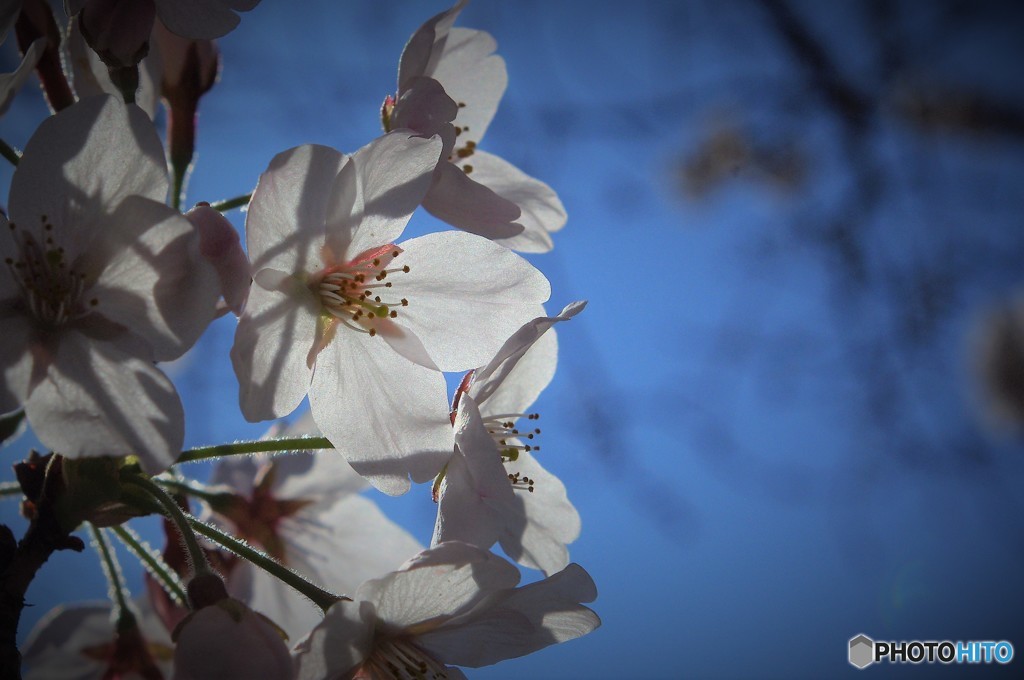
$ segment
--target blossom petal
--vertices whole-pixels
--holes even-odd
[[[53,224],[55,237],[66,250],[69,262],[90,251],[92,239],[104,231],[110,216],[126,197],[136,194],[162,203],[166,197],[168,185],[163,147],[150,120],[141,109],[108,96],[86,98],[43,121],[26,146],[23,156],[12,178],[10,193],[10,216],[12,222],[38,236],[42,234],[43,218]]]
[[[506,88],[508,79],[504,59],[493,53],[497,46],[493,37],[484,31],[462,28],[450,28],[441,56],[422,73],[439,81],[451,98],[461,105],[454,125],[460,127],[464,130],[458,141],[473,140],[479,144],[495,113]]]
[[[434,182],[423,201],[423,207],[440,220],[471,233],[495,240],[513,238],[522,233],[524,228],[517,222],[521,214],[519,207],[469,177],[458,164],[441,161],[435,171]]]
[[[6,112],[18,91],[32,72],[45,50],[46,40],[41,37],[32,43],[26,51],[22,60],[14,72],[7,74],[0,74],[0,117]],[[18,8],[18,3],[10,3],[14,8]]]
[[[429,189],[441,150],[441,139],[415,136],[408,131],[395,131],[378,138],[355,153],[350,164],[341,171],[333,188],[327,220],[328,246],[336,256],[344,252],[346,261],[367,250],[392,243],[400,236],[413,212],[420,204]]]
[[[240,388],[239,396],[242,413],[251,422],[281,417],[293,411],[299,404],[309,389],[313,371],[308,359],[315,341],[320,304],[313,293],[300,281],[281,272],[262,270],[281,277],[281,288],[271,291],[259,285],[252,285],[246,307],[237,327],[231,358]]]
[[[522,214],[514,221],[524,228],[520,234],[504,239],[497,239],[503,245],[516,251],[537,253],[550,251],[553,246],[549,233],[560,230],[565,224],[567,219],[566,212],[558,196],[547,184],[527,175],[507,161],[478,149],[468,160],[473,166],[471,177],[474,181],[492,190],[499,196],[518,206]]]
[[[522,413],[531,406],[542,390],[550,383],[556,369],[558,348],[556,334],[546,332],[556,323],[572,318],[586,306],[586,301],[578,301],[569,304],[555,317],[544,316],[533,319],[518,330],[508,339],[490,362],[475,372],[469,392],[486,413]]]
[[[72,458],[82,457],[138,455],[144,472],[156,474],[166,469],[180,454],[184,431],[184,416],[181,402],[170,380],[148,359],[141,341],[121,330],[119,336],[105,337],[119,331],[99,327],[95,321],[88,326],[62,329],[56,356],[45,377],[35,389],[25,405],[26,415],[40,441],[50,448]]]
[[[4,329],[0,336],[0,369],[4,378],[0,386],[0,413],[7,413],[20,407],[28,398],[34,363],[31,351],[34,331],[34,324],[16,308],[13,300],[0,300],[0,323]]]
[[[452,231],[431,234],[403,242],[403,258],[411,271],[394,277],[392,294],[409,299],[409,305],[402,308],[398,320],[418,336],[438,367],[445,371],[459,371],[483,365],[522,324],[537,315],[539,305],[550,295],[550,286],[544,275],[518,255],[488,240],[468,234]]]
[[[592,601],[598,596],[593,580],[581,566],[572,563],[562,571],[545,579],[508,592],[492,606],[469,615],[462,622],[450,624],[419,636],[418,642],[428,652],[450,664],[471,667],[479,667],[532,653],[550,645],[578,638],[596,629],[601,623],[595,612],[579,603]]]
[[[227,599],[195,611],[178,629],[174,659],[174,680],[197,680],[213,678],[258,678],[270,680],[289,680],[292,676],[292,663],[288,649],[275,627],[238,601]]]
[[[241,21],[234,11],[247,11],[256,6],[257,2],[250,0],[156,0],[156,7],[159,18],[171,32],[188,39],[212,39],[222,37],[234,29]]]
[[[106,263],[97,281],[85,294],[95,300],[95,311],[128,328],[151,343],[155,361],[176,359],[192,346],[214,317],[218,288],[215,269],[199,254],[199,235],[186,218],[170,207],[146,198],[133,196],[125,199],[108,220],[105,229],[95,239],[90,257]]]
[[[395,569],[423,548],[410,534],[393,522],[370,500],[361,496],[343,495],[340,501],[331,505],[326,512],[307,512],[282,521],[278,530],[285,541],[287,564],[306,577],[336,593],[354,593],[363,581]],[[291,640],[298,640],[307,635],[322,618],[322,613],[305,598],[273,576],[250,564],[243,564],[234,570],[227,581],[231,594],[272,619],[287,632]],[[340,458],[336,454],[328,456],[320,453],[320,457]]]
[[[324,243],[324,229],[328,198],[338,173],[346,159],[342,153],[328,147],[316,145],[304,145],[282,152],[273,158],[267,170],[260,176],[246,216],[247,251],[254,271],[266,268],[274,268],[288,273],[311,272],[321,267],[321,249]]]
[[[400,60],[398,82],[399,93],[406,90],[411,79],[420,76],[429,75],[428,71],[433,69],[442,55],[449,31],[458,15],[469,0],[459,0],[453,7],[436,15],[423,24],[411,37],[404,48]]]
[[[356,599],[371,602],[375,605],[377,616],[389,629],[395,631],[432,620],[435,625],[469,611],[493,592],[515,587],[520,578],[519,571],[508,561],[474,546],[457,542],[447,542],[424,551],[405,564],[401,569],[382,578],[366,582],[357,591]]]
[[[442,137],[444,149],[450,154],[455,142],[455,132],[452,123],[458,112],[458,106],[446,93],[440,83],[431,78],[418,77],[411,80],[399,96],[391,113],[390,124],[393,129],[408,128],[428,137],[437,134]]]
[[[515,514],[522,515],[520,502],[516,498],[494,441],[486,429],[476,405],[471,397],[463,395],[455,423],[455,452],[447,466],[441,492],[432,545],[451,540],[462,541],[487,550],[495,543]]]
[[[239,236],[233,225],[218,211],[208,206],[196,206],[185,215],[200,233],[200,253],[215,268],[224,302],[237,315],[241,315],[251,285],[251,267],[247,256],[242,248]]]
[[[528,452],[520,452],[517,461],[507,464],[508,470],[529,478],[532,482],[533,492],[517,494],[515,509],[505,515],[500,540],[502,548],[508,556],[524,566],[540,570],[549,575],[564,568],[568,563],[569,554],[566,545],[577,539],[581,529],[581,518],[574,506],[568,499],[565,487],[559,478],[547,471]]]
[[[305,640],[301,641],[295,648],[294,663],[296,680],[319,680],[342,677],[365,659],[372,651],[374,636],[374,620],[371,607],[364,602],[342,600],[331,606],[320,623]]]
[[[310,391],[310,402],[313,418],[324,434],[345,457],[355,470],[381,491],[394,496],[409,490],[409,477],[419,484],[437,475],[450,453],[451,438],[444,377],[440,373],[411,363],[391,349],[384,340],[340,326],[336,336],[319,354]]]

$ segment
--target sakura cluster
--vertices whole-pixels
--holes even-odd
[[[544,310],[551,291],[547,278],[517,252],[548,252],[567,215],[552,188],[484,150],[484,137],[506,87],[506,68],[489,33],[453,26],[466,0],[423,23],[400,53],[397,88],[382,101],[382,134],[352,153],[310,143],[271,155],[262,175],[238,179],[244,196],[181,210],[196,143],[199,102],[218,80],[221,59],[214,39],[234,30],[259,0],[65,0],[62,11],[45,0],[3,1],[3,39],[16,39],[23,60],[14,73],[0,75],[0,116],[34,73],[53,114],[41,122],[21,152],[0,139],[0,150],[14,168],[6,211],[0,215],[0,319],[0,434],[10,440],[28,428],[44,449],[14,465],[15,479],[0,483],[0,495],[19,500],[28,527],[21,539],[0,524],[0,677],[73,678],[459,678],[463,668],[488,665],[585,635],[601,624],[587,604],[596,598],[595,582],[568,555],[581,523],[563,484],[540,464],[541,419],[529,409],[554,376],[559,346],[553,328],[584,310],[578,301],[553,314]],[[173,382],[160,366],[189,352],[214,318],[237,315],[232,360],[242,415],[251,422],[272,421],[265,439],[183,450],[185,412]],[[30,582],[47,579],[45,563],[54,550],[84,551],[89,540],[109,581],[110,604],[68,603],[48,613],[18,649],[18,624]],[[372,499],[406,493],[415,484],[437,504],[436,522],[427,546],[387,518]],[[455,228],[404,240],[403,232],[419,207]],[[145,589],[132,593],[118,565],[118,553],[137,558],[145,569]],[[149,544],[131,526],[132,519],[163,516],[164,546]],[[243,240],[222,212],[247,205]],[[196,461],[217,461],[204,481],[188,476]],[[521,566],[542,574],[520,587]],[[445,373],[462,380],[450,398]]]

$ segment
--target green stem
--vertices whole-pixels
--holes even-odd
[[[285,566],[279,563],[270,556],[252,547],[245,542],[201,521],[193,516],[185,514],[187,520],[196,531],[271,574],[312,601],[325,613],[336,602],[348,598],[336,595],[319,587]]]
[[[293,438],[272,439],[238,442],[237,443],[195,448],[184,451],[178,459],[175,464],[201,461],[235,455],[266,452],[303,451],[334,448],[330,441],[323,437],[297,437]]]
[[[173,165],[172,169],[173,183],[171,198],[172,207],[176,210],[180,210],[185,175],[187,171],[187,165],[183,167],[179,165]]]
[[[211,491],[197,487],[182,481],[160,478],[154,478],[153,480],[165,488],[173,492],[177,492],[203,500],[209,503],[214,503],[232,495],[230,493]]]
[[[184,587],[177,575],[149,545],[132,530],[124,525],[112,527],[113,532],[126,548],[139,559],[147,570],[160,584],[167,593],[181,606],[186,606],[188,601],[186,596]]]
[[[7,144],[4,140],[0,139],[0,154],[12,164],[12,165],[17,166],[20,160],[20,155],[14,148]]]
[[[184,542],[193,571],[193,576],[197,576],[203,573],[212,573],[211,569],[205,555],[196,538],[195,534],[189,525],[189,521],[186,515],[171,496],[158,485],[143,476],[132,476],[125,480],[126,484],[137,487],[162,505],[164,513],[175,525]]]
[[[210,207],[218,211],[223,212],[246,205],[249,203],[252,197],[252,193],[239,196],[233,198],[215,202],[210,204]]]
[[[0,484],[0,498],[11,496],[21,496],[23,492],[21,485],[17,482],[5,482]]]
[[[110,549],[109,544],[103,534],[101,529],[87,522],[92,539],[93,545],[101,557],[101,562],[108,584],[108,594],[117,607],[117,619],[121,619],[127,612],[130,616],[130,608],[125,592],[125,586],[122,571],[114,553]]]

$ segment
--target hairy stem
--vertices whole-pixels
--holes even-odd
[[[108,595],[116,605],[116,616],[119,620],[126,612],[130,613],[129,599],[126,595],[122,570],[101,529],[88,522],[88,527],[91,535],[93,546],[100,555],[104,574],[108,582]]]
[[[123,524],[111,528],[115,535],[129,551],[136,556],[147,570],[160,584],[178,605],[186,606],[188,601],[186,596],[184,587],[176,573],[163,560],[156,551],[149,546],[132,530]]]
[[[164,508],[163,514],[171,520],[175,525],[184,542],[194,576],[204,573],[213,573],[204,553],[198,542],[185,513],[181,509],[171,496],[158,485],[143,476],[132,476],[125,480],[127,484],[134,486],[144,491]]]
[[[189,522],[196,531],[271,574],[312,601],[324,612],[335,603],[346,598],[326,591],[290,569],[281,564],[265,553],[252,547],[245,542],[201,521],[190,515],[186,515]]]
[[[232,209],[247,205],[250,201],[252,197],[252,193],[241,195],[233,198],[215,202],[210,204],[210,207],[220,212],[225,212]]]
[[[195,448],[184,451],[175,464],[202,461],[235,455],[265,452],[304,451],[334,448],[328,438],[320,437],[297,437],[289,438],[236,442],[237,443]]]
[[[0,139],[0,154],[12,164],[12,165],[17,166],[20,160],[20,154],[4,140]]]

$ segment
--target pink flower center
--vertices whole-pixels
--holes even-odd
[[[52,235],[53,225],[42,216],[44,240],[41,244],[33,234],[26,230],[18,231],[14,223],[10,223],[10,235],[15,244],[18,257],[8,257],[5,262],[12,277],[22,291],[23,299],[30,313],[44,326],[54,328],[61,326],[68,320],[86,315],[99,303],[95,297],[86,304],[82,299],[86,286],[86,275],[67,263],[63,247],[57,246]]]
[[[396,267],[390,266],[403,251],[392,243],[365,252],[349,262],[329,267],[323,271],[314,287],[321,300],[324,311],[351,329],[376,335],[380,326],[399,316],[398,310],[409,305],[407,298],[395,298],[391,293],[392,281],[387,280],[389,276],[409,272],[409,266]]]

